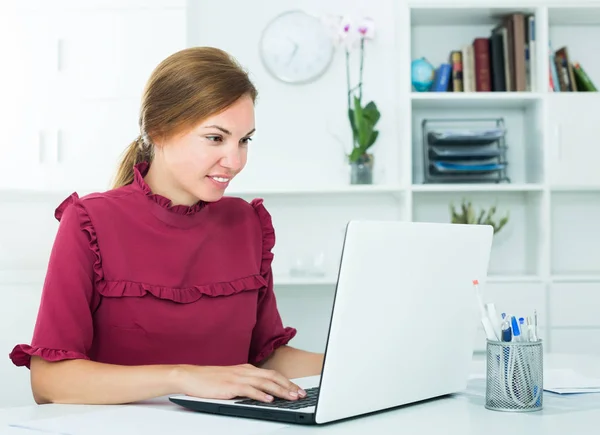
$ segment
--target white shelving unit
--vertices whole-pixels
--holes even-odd
[[[403,144],[412,151],[410,174],[412,182],[405,195],[413,220],[448,221],[448,204],[466,198],[485,208],[494,202],[500,210],[511,210],[509,225],[496,236],[490,263],[490,276],[486,286],[487,298],[494,301],[505,310],[522,310],[527,314],[536,308],[542,319],[547,348],[557,351],[589,351],[594,342],[600,341],[600,252],[600,235],[594,227],[600,216],[600,172],[595,168],[600,153],[594,142],[600,127],[593,114],[600,101],[599,93],[554,93],[548,90],[549,57],[547,48],[551,42],[554,50],[567,45],[571,59],[579,61],[595,83],[600,83],[600,63],[587,41],[600,36],[600,2],[588,2],[584,5],[557,6],[555,2],[534,1],[510,4],[502,1],[462,2],[426,2],[412,1],[407,7],[410,35],[403,35],[407,40],[403,47],[407,51],[399,63],[407,66],[412,59],[424,56],[435,65],[448,61],[450,51],[472,42],[475,37],[487,37],[502,15],[518,11],[535,15],[537,35],[537,87],[530,92],[421,93],[411,91],[410,75],[404,76],[404,94],[411,116],[403,125],[411,128]],[[508,131],[508,174],[513,183],[494,185],[422,185],[420,164],[421,148],[419,125],[424,117],[462,117],[504,117]],[[481,349],[484,342],[482,333],[477,343]]]

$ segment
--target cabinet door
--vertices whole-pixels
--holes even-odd
[[[96,99],[139,98],[150,75],[159,62],[171,54],[184,48],[186,44],[186,20],[185,9],[121,9],[75,10],[64,11],[59,32],[59,42],[61,47],[60,84],[61,91],[68,95],[83,99]]]
[[[598,143],[600,139],[600,125],[597,114],[597,109],[600,99],[598,94],[587,93],[571,94],[562,93],[549,96],[549,119],[548,130],[550,137],[550,181],[553,186],[600,186],[600,147]]]
[[[52,160],[54,151],[52,127],[54,122],[52,107],[56,100],[55,96],[58,62],[58,46],[51,13],[12,11],[0,14],[0,49],[3,59],[3,66],[0,71],[0,110],[3,121],[0,139],[0,188],[39,188],[44,185],[48,165]]]
[[[58,143],[59,150],[58,165],[60,169],[54,174],[53,185],[54,190],[77,191],[81,194],[108,189],[120,159],[126,148],[139,134],[138,118],[139,114],[139,101],[135,98],[114,100],[85,100],[75,101],[61,109],[58,125],[59,138]]]

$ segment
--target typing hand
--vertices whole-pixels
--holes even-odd
[[[264,402],[270,402],[276,397],[288,400],[296,400],[305,396],[306,392],[276,371],[258,368],[250,364],[232,366],[182,366],[177,376],[179,389],[182,393],[195,397],[214,399],[233,399],[237,397],[246,397]]]

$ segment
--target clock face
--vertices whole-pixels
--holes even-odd
[[[260,43],[260,52],[263,63],[268,71],[276,78],[287,83],[306,83],[314,80],[326,71],[332,59],[334,51],[333,42],[330,34],[319,18],[309,15],[301,11],[289,11],[276,17],[268,24],[263,33]]]

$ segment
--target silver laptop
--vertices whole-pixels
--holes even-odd
[[[169,397],[172,402],[195,411],[303,424],[322,424],[368,414],[443,396],[466,389],[479,319],[473,280],[486,281],[493,234],[491,226],[390,221],[352,221],[347,224],[321,376],[292,380],[308,392],[307,398],[291,401],[277,398],[269,404],[247,399],[215,400],[179,395]]]

